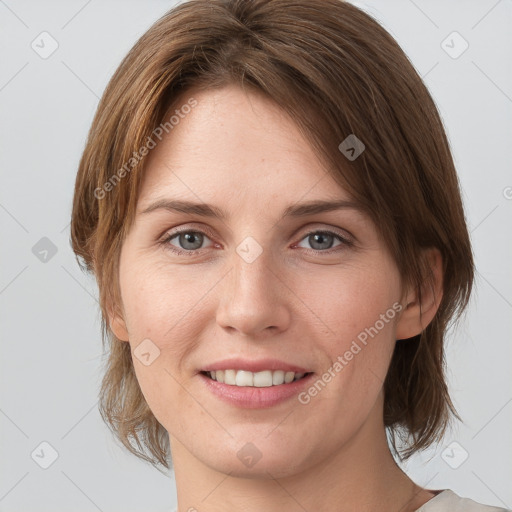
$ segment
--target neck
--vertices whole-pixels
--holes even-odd
[[[170,440],[179,506],[179,511],[237,512],[241,510],[245,512],[293,512],[302,510],[371,511],[413,512],[435,495],[431,492],[420,488],[399,468],[392,456],[387,443],[384,427],[381,422],[367,421],[363,427],[346,443],[320,464],[304,468],[276,478],[272,473],[272,468],[267,468],[258,474],[238,475],[225,474],[206,465],[189,451],[174,437],[170,435]]]

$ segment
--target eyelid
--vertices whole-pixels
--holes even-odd
[[[316,222],[309,225],[305,228],[306,230],[302,235],[301,241],[305,236],[315,233],[320,232],[329,232],[335,234],[348,243],[355,243],[356,239],[352,233],[345,229],[335,226],[324,223]],[[293,236],[294,238],[300,234],[304,228],[301,228],[295,232]]]
[[[207,227],[202,226],[197,228],[193,223],[189,223],[184,225],[178,225],[178,226],[166,229],[162,235],[157,238],[160,242],[162,238],[167,240],[169,237],[173,237],[183,232],[198,232],[206,235],[211,238],[215,238],[217,236]]]

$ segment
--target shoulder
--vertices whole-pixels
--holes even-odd
[[[512,512],[508,509],[485,505],[474,501],[471,499],[458,496],[456,493],[449,489],[445,489],[418,509],[416,512],[498,512]]]

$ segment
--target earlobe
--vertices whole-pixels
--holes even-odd
[[[120,341],[124,341],[129,342],[129,336],[126,324],[125,322],[119,314],[109,313],[109,324],[110,328],[114,334]]]
[[[406,298],[404,309],[396,325],[396,340],[411,338],[421,333],[427,327],[434,317],[439,307],[443,293],[443,265],[441,253],[437,248],[430,248],[425,250],[429,268],[429,275],[425,276],[420,294],[418,290],[411,290]]]

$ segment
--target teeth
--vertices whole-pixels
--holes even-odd
[[[237,386],[253,386],[254,384],[253,379],[254,381],[254,375],[252,372],[244,371],[238,371],[236,374],[235,382]]]
[[[284,383],[285,372],[281,370],[277,370],[272,373],[272,384],[274,385],[278,385]]]
[[[282,370],[278,370],[274,371],[268,370],[257,372],[253,372],[241,370],[227,369],[229,370],[220,370],[207,372],[213,380],[216,380],[221,383],[243,387],[269,387],[275,385],[280,385],[284,383],[290,383],[295,380],[298,380],[304,377],[305,373],[286,372]]]

